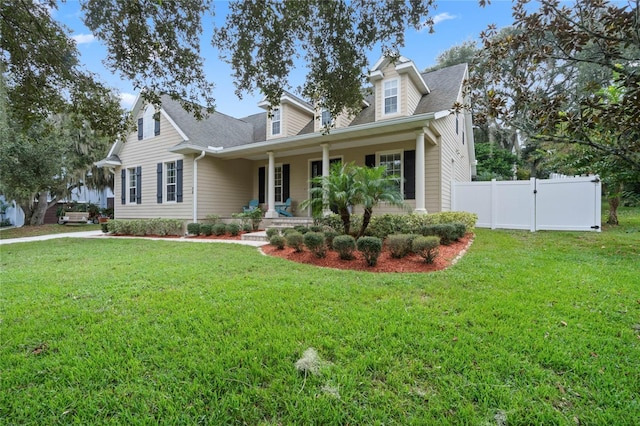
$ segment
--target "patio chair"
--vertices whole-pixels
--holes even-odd
[[[243,206],[243,212],[246,213],[251,211],[259,207],[259,200],[257,199],[254,199],[250,200],[247,206]]]
[[[292,202],[291,198],[287,198],[287,199],[284,204],[276,204],[275,209],[276,212],[280,215],[291,217],[293,216],[291,212],[287,211],[291,206],[291,202]]]

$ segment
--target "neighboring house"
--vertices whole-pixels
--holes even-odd
[[[291,197],[295,208],[303,200],[309,198],[310,177],[328,174],[330,162],[339,161],[370,166],[387,165],[389,172],[404,177],[401,187],[406,202],[414,211],[423,213],[451,210],[451,181],[470,181],[476,170],[471,113],[452,111],[454,103],[468,103],[464,97],[463,86],[468,77],[468,65],[462,64],[428,73],[420,73],[412,61],[402,57],[394,63],[382,57],[368,74],[374,89],[355,118],[343,114],[335,118],[290,93],[283,94],[280,105],[271,107],[267,102],[259,103],[265,112],[238,119],[216,112],[199,122],[177,103],[164,95],[158,114],[154,105],[145,105],[139,96],[132,111],[139,130],[113,145],[107,157],[96,164],[111,169],[115,174],[115,217],[121,219],[161,217],[200,221],[210,214],[228,217],[237,212],[252,199],[258,199],[267,219],[278,216],[273,206]],[[294,208],[294,216],[310,216],[309,210]],[[375,211],[381,213],[399,210],[391,207],[381,207]],[[322,131],[326,123],[332,127],[329,133]]]

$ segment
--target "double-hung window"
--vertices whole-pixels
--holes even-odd
[[[402,153],[398,152],[392,153],[381,153],[379,156],[379,166],[386,166],[386,176],[394,176],[400,178],[403,176],[402,165]],[[402,179],[398,180],[399,190],[402,190]]]
[[[129,203],[137,203],[137,186],[138,186],[136,170],[135,168],[129,168],[128,171],[128,185],[129,199]]]
[[[282,198],[283,188],[283,170],[282,165],[275,166],[274,192],[275,196],[275,203],[279,203],[283,202],[283,196]]]
[[[385,80],[383,90],[384,88],[384,114],[394,114],[398,112],[398,79],[386,81]]]
[[[166,202],[175,202],[176,200],[177,176],[177,172],[176,163],[177,162],[174,161],[165,163],[166,173]]]
[[[330,112],[328,109],[323,109],[321,113],[321,125],[324,127],[329,126],[332,124],[332,120]]]
[[[271,134],[274,135],[279,135],[281,131],[281,113],[280,109],[275,109],[272,111],[271,124]]]

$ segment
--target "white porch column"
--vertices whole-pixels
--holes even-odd
[[[267,152],[269,161],[268,164],[268,176],[267,197],[268,209],[265,215],[265,218],[276,218],[279,216],[275,209],[275,166],[274,155],[273,151]]]
[[[322,150],[322,176],[324,177],[329,176],[330,171],[329,148],[329,144],[325,143],[321,144]],[[328,198],[326,192],[323,195],[323,216],[327,216],[332,213],[329,207]]]
[[[420,214],[427,214],[425,199],[425,146],[424,131],[416,132],[415,169],[415,197],[416,207],[414,212]]]

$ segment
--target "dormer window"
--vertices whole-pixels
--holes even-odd
[[[398,112],[398,79],[393,79],[395,80],[384,81],[384,114],[394,114]]]
[[[280,109],[275,109],[272,111],[271,124],[271,133],[272,135],[276,135],[280,134],[281,130],[281,114]]]
[[[138,119],[138,140],[147,139],[156,136],[160,135],[160,129],[159,112],[156,116],[156,110],[154,106],[148,105],[144,112],[143,117]]]
[[[332,120],[330,112],[328,109],[323,109],[321,113],[321,125],[324,127],[330,126],[332,124]]]

